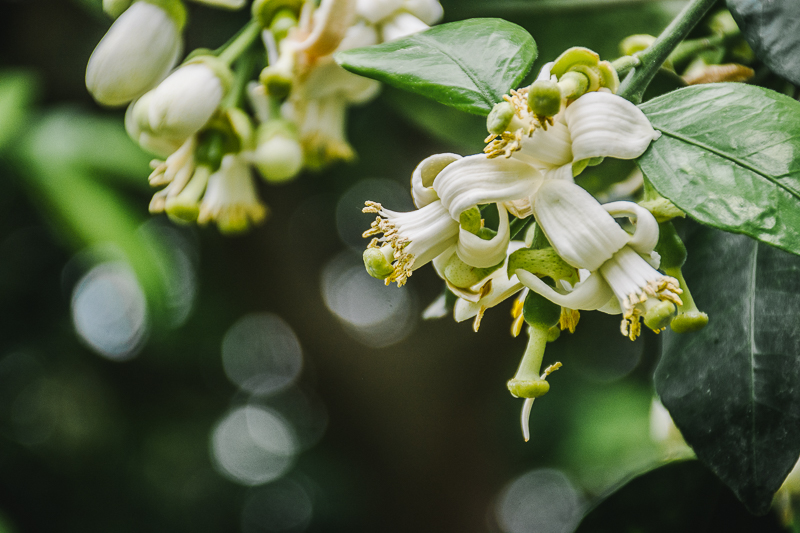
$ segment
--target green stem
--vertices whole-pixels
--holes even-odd
[[[259,23],[253,18],[238,34],[220,49],[218,57],[229,66],[243,53],[250,47],[261,34],[262,29]]]
[[[637,105],[641,102],[644,93],[659,69],[679,43],[684,40],[689,33],[715,2],[715,0],[692,0],[659,36],[653,44],[644,51],[638,54],[641,63],[640,67],[633,68],[621,85],[618,94]]]
[[[223,108],[238,107],[242,100],[247,87],[248,82],[253,78],[258,57],[256,53],[251,53],[245,55],[237,62],[233,87],[228,93],[223,104]]]

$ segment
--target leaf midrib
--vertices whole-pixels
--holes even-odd
[[[764,172],[747,162],[742,160],[731,154],[696,140],[692,138],[653,124],[653,128],[668,136],[713,153],[738,165],[764,178],[796,198],[800,201],[800,193],[790,188],[783,184],[774,177]]]
[[[483,97],[485,103],[490,110],[496,102],[494,98],[494,92],[491,87],[487,84],[482,83],[477,74],[460,60],[447,52],[433,39],[431,39],[427,36],[420,35],[417,39],[431,47],[455,63],[467,76],[472,82],[478,90],[479,94]]]
[[[750,441],[751,447],[753,480],[757,481],[758,477],[757,472],[757,465],[756,444],[755,440],[756,430],[756,408],[755,385],[755,300],[756,280],[759,244],[753,243],[752,263],[751,270],[749,297],[750,325],[749,337],[750,343],[750,386],[751,408],[751,436]]]

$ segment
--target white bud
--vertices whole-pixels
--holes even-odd
[[[401,12],[383,25],[382,32],[383,41],[387,42],[395,40],[426,30],[429,26],[412,14],[405,12]]]
[[[403,7],[409,12],[421,20],[428,25],[432,25],[440,21],[443,16],[443,8],[438,0],[404,0]]]
[[[99,104],[111,106],[123,105],[140,96],[164,78],[177,62],[182,50],[180,30],[183,21],[175,19],[174,9],[169,12],[164,8],[145,1],[137,1],[117,19],[95,49],[88,62],[85,81],[88,89]]]
[[[258,145],[251,158],[259,172],[267,182],[276,184],[286,182],[297,176],[303,166],[303,152],[300,143],[292,137],[278,133]]]
[[[224,95],[223,83],[212,69],[201,62],[180,67],[149,93],[147,115],[150,128],[156,135],[178,138],[186,138],[200,130],[208,121],[217,109]]]
[[[171,154],[177,150],[185,140],[157,136],[147,129],[142,127],[142,121],[139,112],[138,104],[148,96],[146,95],[141,98],[133,102],[129,105],[125,115],[125,127],[129,136],[135,141],[145,150],[161,157],[165,157]]]
[[[369,23],[375,24],[388,17],[402,7],[402,0],[358,0],[356,6],[356,11],[359,16],[365,18]]]

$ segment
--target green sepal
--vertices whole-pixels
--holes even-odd
[[[180,0],[137,0],[140,1],[146,2],[161,8],[175,21],[178,31],[182,31],[185,26],[187,19],[187,12],[185,7]]]

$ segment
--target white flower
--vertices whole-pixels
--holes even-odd
[[[198,224],[204,224],[210,221],[214,221],[222,233],[237,233],[247,230],[251,224],[259,224],[266,216],[266,208],[258,197],[252,175],[248,166],[241,154],[228,154],[223,157],[221,167],[209,177],[206,191],[199,208]]]
[[[303,166],[303,152],[299,141],[287,132],[279,131],[264,135],[260,133],[269,127],[267,123],[259,129],[259,140],[256,149],[250,154],[249,159],[256,167],[265,180],[271,183],[280,183],[288,181],[297,176]]]
[[[429,25],[410,13],[402,12],[397,14],[391,19],[384,23],[381,30],[382,40],[388,42],[402,38],[428,29]]]
[[[436,0],[358,0],[356,10],[357,14],[371,24],[379,28],[382,42],[392,41],[427,29],[441,19],[443,15],[442,5]]]
[[[521,282],[532,290],[560,305],[572,309],[598,309],[623,313],[622,333],[635,340],[640,331],[640,316],[644,315],[647,325],[657,330],[662,329],[675,309],[672,304],[681,305],[679,282],[675,279],[664,275],[655,270],[660,258],[652,251],[658,240],[658,224],[647,210],[630,202],[616,202],[602,206],[587,192],[580,187],[564,180],[549,180],[542,185],[535,197],[534,212],[537,221],[555,250],[566,262],[576,268],[588,270],[592,273],[568,292],[555,290],[531,273],[518,269],[516,273]],[[614,221],[614,216],[628,217],[636,222],[632,236]]]
[[[177,69],[149,93],[149,98],[140,100],[138,106],[146,104],[146,114],[150,130],[156,135],[174,138],[187,138],[201,129],[209,120],[220,104],[225,92],[225,85],[223,81],[208,64],[200,63],[191,63]]]
[[[146,126],[146,119],[142,120],[142,116],[135,112],[142,109],[142,105],[137,109],[136,104],[142,100],[148,98],[148,93],[131,103],[126,110],[124,121],[126,131],[130,137],[140,145],[143,149],[160,157],[167,157],[178,149],[185,141],[185,139],[177,139],[157,135],[151,132],[148,127],[143,127],[141,122],[145,122]]]
[[[413,271],[431,261],[456,243],[459,232],[459,224],[451,218],[448,212],[437,200],[415,211],[403,213],[386,210],[379,203],[367,202],[364,213],[375,213],[379,215],[363,236],[368,237],[383,234],[381,238],[374,238],[369,246],[370,249],[380,247],[386,256],[386,261],[391,261],[392,272],[385,277],[386,284],[397,282],[398,286],[402,286]]]
[[[111,26],[90,57],[86,71],[86,86],[98,103],[110,106],[123,105],[140,96],[164,78],[178,61],[182,50],[181,31],[185,17],[185,12],[179,2],[168,3],[170,9],[143,0],[139,0],[124,12]]]

